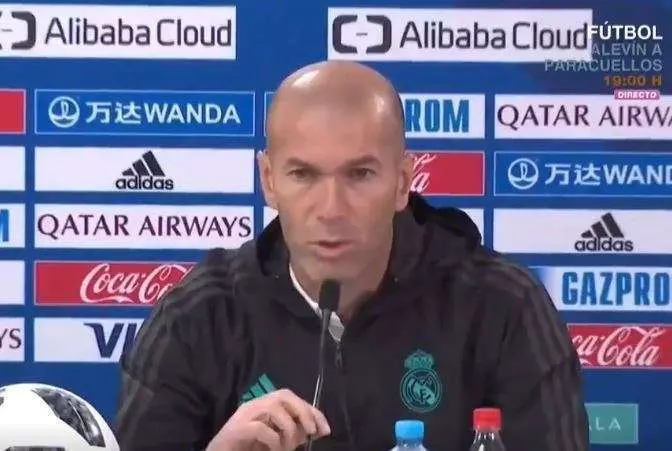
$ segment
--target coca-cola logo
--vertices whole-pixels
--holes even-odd
[[[603,326],[596,328],[589,326],[575,326],[572,331],[572,340],[579,356],[582,365],[588,367],[652,367],[660,365],[661,353],[661,343],[662,339],[668,331],[664,328],[657,326],[628,325],[619,327],[607,328]]]
[[[180,264],[166,264],[158,265],[149,272],[112,272],[110,263],[103,263],[94,267],[85,277],[80,288],[80,295],[83,302],[89,304],[94,304],[106,302],[116,302],[121,304],[138,303],[145,305],[154,303],[167,292],[188,273],[190,269]]]
[[[426,191],[429,186],[431,174],[429,170],[429,164],[437,158],[437,155],[429,153],[421,153],[413,156],[414,160],[413,169],[413,175],[410,189],[415,192],[422,193]]]

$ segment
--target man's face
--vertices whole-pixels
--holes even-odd
[[[373,259],[386,258],[394,213],[406,207],[412,167],[403,156],[402,142],[396,143],[379,120],[365,114],[345,114],[318,108],[311,108],[298,116],[297,121],[284,121],[278,136],[268,154],[260,159],[260,167],[267,203],[278,211],[285,239],[292,256],[292,263],[314,280],[330,277],[345,280],[355,278],[362,273]]]

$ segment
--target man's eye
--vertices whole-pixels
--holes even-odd
[[[362,180],[373,175],[374,175],[374,171],[368,168],[356,168],[351,171],[351,177],[358,180]]]
[[[290,170],[289,175],[293,178],[294,178],[298,180],[303,180],[308,179],[311,174],[309,173],[311,172],[306,169],[295,169],[291,171]]]

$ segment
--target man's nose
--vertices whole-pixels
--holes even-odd
[[[345,188],[342,183],[335,177],[328,177],[323,180],[321,184],[321,191],[318,202],[319,219],[326,221],[332,221],[341,219],[346,216],[347,208],[347,201],[345,192]]]

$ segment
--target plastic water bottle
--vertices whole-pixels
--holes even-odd
[[[474,410],[473,415],[474,439],[469,451],[506,451],[501,438],[500,434],[501,426],[501,411],[496,408],[479,408]]]
[[[423,445],[424,435],[424,422],[417,420],[398,420],[395,425],[396,445],[391,451],[428,451]]]

